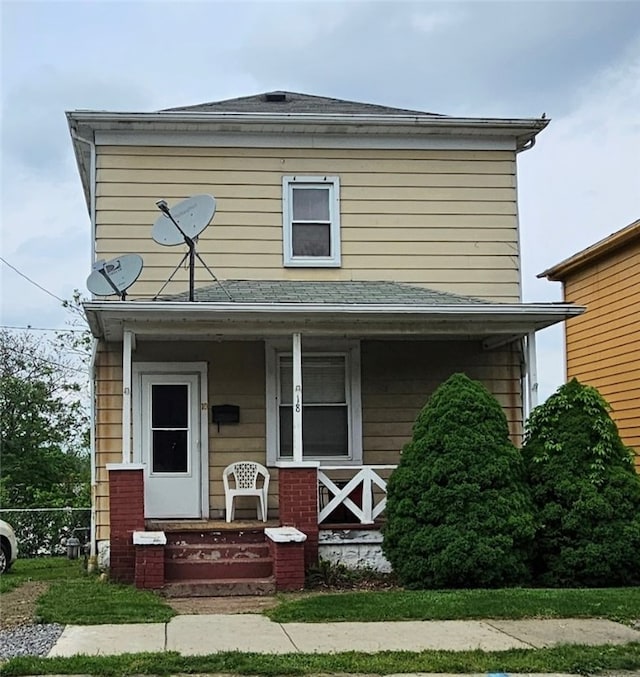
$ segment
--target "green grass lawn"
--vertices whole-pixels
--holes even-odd
[[[429,591],[402,591],[356,592],[312,595],[302,598],[284,599],[279,606],[265,612],[272,620],[280,622],[374,621],[469,619],[493,618],[499,619],[593,617],[600,617],[623,622],[640,619],[640,587],[599,589],[520,589]]]
[[[142,623],[167,622],[176,612],[163,601],[160,597],[149,591],[139,590],[132,586],[103,582],[92,576],[87,576],[82,579],[54,583],[44,595],[40,597],[37,607],[38,616],[42,622],[68,624],[92,625],[107,623]]]
[[[72,561],[62,558],[38,558],[18,560],[10,571],[0,577],[0,594],[12,590],[29,581],[45,581],[50,583],[48,590],[39,599],[37,605],[37,617],[41,622],[67,624],[81,624],[165,622],[175,615],[174,610],[160,597],[149,591],[138,590],[132,586],[100,581],[98,576],[86,574],[81,561]]]
[[[112,657],[30,658],[15,658],[2,665],[2,674],[11,677],[30,675],[68,674],[119,675],[162,675],[215,673],[274,676],[279,675],[329,674],[346,673],[383,674],[415,672],[436,672],[467,673],[508,672],[531,673],[560,672],[583,674],[594,674],[607,670],[638,670],[640,666],[640,642],[621,646],[567,646],[544,649],[514,650],[500,652],[466,651],[381,652],[373,654],[353,652],[333,654],[294,654],[272,655],[230,652],[206,656],[183,657],[174,652],[124,655]]]
[[[0,576],[0,594],[10,591],[29,581],[54,581],[76,579],[84,573],[82,562],[77,560],[73,561],[60,557],[44,557],[32,559],[19,559],[15,562],[10,571]]]
[[[37,658],[16,658],[3,663],[2,675],[77,674],[124,675],[195,673],[228,673],[262,675],[290,675],[346,673],[384,674],[414,672],[541,672],[596,673],[608,670],[640,670],[640,642],[623,646],[571,646],[498,652],[467,651],[457,652],[443,651],[318,654],[265,655],[234,652],[195,657],[183,657],[174,652],[107,657]],[[275,621],[362,621],[436,619],[565,617],[603,617],[625,622],[640,618],[640,588],[616,589],[545,590],[525,589],[443,591],[398,591],[314,594],[305,597],[282,595],[280,606],[265,613]],[[60,558],[18,561],[13,572],[0,577],[0,592],[6,592],[30,580],[51,582],[49,589],[39,600],[38,613],[42,621],[76,624],[166,622],[175,614],[158,595],[126,586],[100,581],[98,577],[86,574],[80,563]]]

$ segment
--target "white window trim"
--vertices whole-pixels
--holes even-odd
[[[361,369],[360,360],[360,342],[356,340],[338,340],[322,341],[303,338],[303,356],[310,354],[339,355],[346,356],[346,392],[349,415],[349,456],[327,457],[304,456],[304,462],[313,461],[329,462],[333,465],[362,465],[362,445]],[[272,466],[284,462],[290,462],[292,457],[280,457],[278,444],[279,396],[278,354],[283,353],[291,353],[291,343],[283,340],[270,340],[265,342],[266,384],[266,422],[267,464]]]
[[[284,267],[341,267],[340,214],[340,182],[338,176],[322,176],[292,175],[283,177],[283,251]],[[329,186],[330,245],[332,253],[327,257],[308,257],[293,256],[292,219],[292,187],[296,184],[303,184]]]

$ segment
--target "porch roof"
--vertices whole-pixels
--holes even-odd
[[[125,329],[152,340],[188,339],[202,340],[220,337],[258,338],[296,333],[319,336],[339,336],[356,338],[395,337],[411,337],[420,338],[454,336],[458,338],[484,339],[488,344],[515,339],[582,313],[586,308],[568,303],[497,303],[394,282],[349,282],[249,281],[227,280],[219,284],[197,289],[192,303],[182,294],[155,301],[91,301],[83,304],[93,336],[110,341],[121,341]]]
[[[196,302],[217,302],[232,301],[236,303],[266,303],[270,304],[291,303],[335,304],[380,304],[443,305],[487,303],[482,299],[391,281],[349,281],[263,280],[224,280],[194,290],[194,298]],[[162,301],[188,301],[188,291],[180,294],[162,297]]]

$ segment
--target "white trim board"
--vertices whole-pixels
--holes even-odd
[[[414,136],[408,135],[361,137],[314,133],[302,134],[290,134],[248,133],[244,134],[226,133],[190,132],[185,133],[124,131],[118,132],[96,131],[96,145],[196,147],[317,148],[379,149],[466,150],[501,150],[516,151],[516,143],[514,137],[479,137],[475,136],[449,137],[444,135],[430,136]]]

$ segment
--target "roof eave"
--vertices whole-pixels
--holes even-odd
[[[537,278],[546,278],[550,281],[564,281],[572,273],[616,251],[622,247],[640,238],[640,218],[624,228],[612,234],[555,265],[538,274]]]
[[[235,303],[143,302],[93,301],[83,304],[93,336],[117,341],[125,325],[135,330],[149,324],[158,325],[188,334],[195,323],[214,334],[218,325],[232,326],[250,325],[267,329],[275,324],[297,326],[312,333],[314,329],[320,327],[328,331],[335,325],[343,331],[342,323],[348,321],[354,333],[373,327],[376,322],[384,322],[384,335],[407,334],[402,325],[412,325],[417,332],[422,326],[424,333],[429,333],[430,326],[438,326],[438,333],[446,333],[446,324],[463,322],[472,325],[486,325],[491,327],[490,334],[522,334],[544,328],[581,314],[586,308],[572,304],[467,304],[433,305],[364,304]]]
[[[66,113],[69,127],[77,130],[88,129],[93,131],[138,130],[166,130],[168,125],[191,128],[195,124],[222,130],[231,125],[240,125],[289,126],[293,132],[299,126],[351,126],[350,133],[365,134],[375,129],[388,127],[390,131],[405,128],[414,133],[418,132],[460,135],[480,135],[517,138],[518,147],[523,147],[549,124],[549,119],[461,118],[455,117],[404,114],[396,115],[296,113],[174,112],[149,113],[92,111],[71,111]]]

